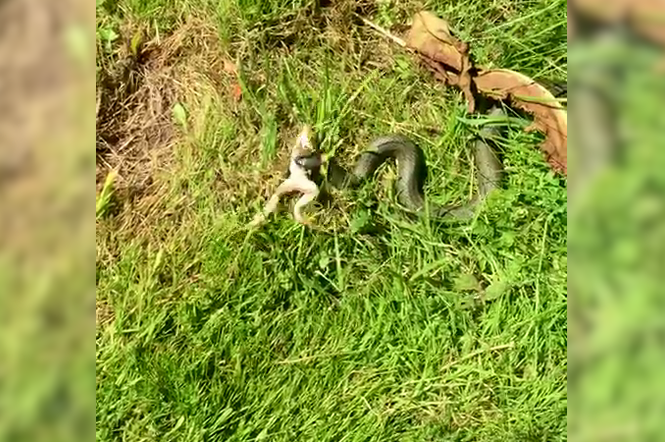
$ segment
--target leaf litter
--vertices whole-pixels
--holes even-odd
[[[452,33],[448,22],[427,11],[422,11],[415,15],[404,45],[419,55],[426,66],[444,83],[461,89],[467,101],[468,111],[472,114],[476,109],[477,93],[498,100],[506,100],[512,105],[533,115],[534,121],[526,130],[537,130],[545,133],[545,139],[540,147],[553,169],[563,174],[567,174],[567,111],[549,90],[534,80],[521,73],[506,69],[489,69],[474,66],[469,56],[469,45],[456,38]]]

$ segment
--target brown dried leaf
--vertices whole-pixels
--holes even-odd
[[[230,87],[230,93],[232,98],[237,102],[242,99],[242,90],[240,85],[238,81],[238,76],[239,74],[237,64],[228,59],[223,59],[223,66],[222,70],[226,73],[234,77]]]
[[[472,81],[469,71],[471,64],[468,55],[468,45],[454,37],[451,33],[448,23],[429,11],[418,12],[414,17],[412,26],[408,33],[406,41],[407,46],[423,56],[427,65],[434,70],[440,79],[448,84],[460,87],[464,93],[468,103],[469,112],[473,112],[475,108],[475,101],[471,89]]]
[[[460,73],[464,65],[462,60],[465,55],[457,47],[461,47],[461,43],[451,35],[448,23],[429,12],[425,11],[416,14],[406,40],[407,45],[420,53],[453,69]]]
[[[505,69],[496,69],[481,72],[474,79],[478,91],[495,99],[509,99],[513,105],[530,113],[534,116],[534,122],[526,130],[539,130],[545,134],[546,138],[540,148],[546,155],[548,161],[554,169],[563,173],[567,174],[567,113],[565,109],[547,89],[532,79],[517,72]]]
[[[238,84],[237,82],[232,85],[231,90],[231,94],[234,100],[236,101],[240,101],[242,97],[242,89],[239,83]]]
[[[236,76],[238,73],[237,65],[233,62],[227,59],[223,59],[223,71],[229,74]]]
[[[566,173],[567,169],[567,112],[548,90],[531,79],[519,73],[505,69],[487,70],[478,69],[480,73],[472,77],[471,73],[473,67],[468,55],[468,45],[455,38],[451,33],[447,22],[430,12],[425,11],[416,14],[406,40],[406,45],[421,56],[425,64],[433,71],[435,76],[447,84],[459,87],[464,93],[467,100],[469,113],[473,112],[475,108],[474,90],[497,99],[510,99],[513,105],[534,115],[534,122],[527,130],[539,130],[545,133],[546,138],[541,147],[547,156],[548,161],[555,170]]]

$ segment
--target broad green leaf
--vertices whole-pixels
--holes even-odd
[[[476,291],[480,289],[480,285],[478,281],[475,276],[471,274],[466,273],[459,276],[455,281],[455,289],[459,291]]]
[[[138,57],[141,44],[142,44],[142,37],[141,32],[137,31],[132,38],[130,45],[130,47],[131,53],[135,56],[133,57]]]
[[[187,112],[185,108],[181,103],[178,102],[174,104],[172,111],[174,121],[184,129],[187,127]]]
[[[113,186],[115,179],[117,176],[117,170],[112,170],[107,175],[103,186],[101,191],[96,200],[96,218],[98,219],[104,216],[108,211],[113,193]]]
[[[498,280],[493,282],[489,285],[485,291],[485,300],[488,301],[496,299],[500,297],[508,290],[509,286],[504,280]]]

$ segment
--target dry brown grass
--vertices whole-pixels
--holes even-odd
[[[123,44],[118,50],[116,63],[102,62],[103,69],[98,79],[97,117],[97,181],[98,189],[109,170],[115,169],[119,172],[115,187],[117,192],[131,200],[154,192],[153,179],[156,171],[170,168],[174,153],[174,147],[181,137],[172,117],[174,103],[185,101],[204,87],[208,87],[207,74],[211,74],[212,80],[221,83],[216,72],[221,72],[224,59],[215,31],[204,21],[192,18],[166,37],[153,39],[143,44],[138,53],[132,53],[128,44]],[[128,43],[136,35],[146,35],[146,30],[139,25],[125,25],[120,39]]]
[[[97,300],[95,308],[96,318],[96,327],[103,327],[107,325],[114,320],[115,315],[111,306],[105,301]]]
[[[116,60],[104,60],[104,73],[98,78],[97,147],[97,186],[98,192],[109,170],[117,170],[118,174],[114,184],[112,216],[97,223],[97,261],[112,262],[118,258],[122,241],[130,239],[157,245],[181,229],[193,234],[202,221],[197,213],[196,196],[186,189],[191,180],[196,180],[207,163],[201,156],[200,144],[205,136],[217,122],[211,115],[237,113],[243,104],[234,95],[238,77],[231,67],[233,63],[215,29],[208,21],[194,17],[178,25],[171,34],[145,42],[138,56],[132,54],[127,43],[117,49]],[[243,152],[229,152],[227,163],[215,165],[215,180],[212,184],[220,197],[233,205],[249,196],[237,189],[257,189],[257,179],[238,170],[238,164],[242,164]],[[120,41],[129,41],[136,33],[148,34],[147,30],[135,23],[122,27]],[[187,128],[183,129],[173,118],[173,106],[180,102],[187,110]]]

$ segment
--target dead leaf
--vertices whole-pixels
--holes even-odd
[[[430,12],[424,11],[416,14],[406,40],[406,45],[422,57],[423,62],[433,71],[436,77],[447,84],[459,87],[463,92],[467,100],[469,113],[474,112],[475,104],[474,90],[493,98],[502,100],[507,99],[515,106],[528,112],[534,116],[534,122],[526,130],[540,130],[547,136],[541,147],[553,169],[565,174],[567,170],[567,113],[565,109],[546,88],[520,73],[504,69],[486,70],[474,67],[470,61],[468,45],[454,37],[451,33],[448,23]]]
[[[534,115],[534,122],[526,130],[538,130],[544,133],[546,137],[540,149],[546,154],[547,160],[554,169],[565,174],[567,173],[567,111],[547,89],[532,79],[517,72],[505,69],[494,69],[496,70],[481,71],[474,79],[478,91],[495,99],[509,99],[511,104]]]
[[[425,57],[425,63],[438,74],[437,77],[448,84],[460,87],[467,100],[469,112],[473,112],[475,108],[475,100],[471,89],[472,83],[470,73],[471,63],[468,56],[468,45],[454,37],[451,33],[448,23],[429,11],[418,12],[414,17],[412,26],[407,36],[406,43],[408,47]]]
[[[232,85],[231,90],[231,94],[234,100],[236,101],[240,101],[242,97],[242,89],[239,83],[238,84],[237,82]]]
[[[230,91],[231,96],[236,102],[241,100],[242,96],[242,89],[238,81],[238,69],[237,64],[228,59],[223,59],[223,66],[222,70],[229,75],[233,76],[234,80],[231,84]]]
[[[238,74],[238,70],[237,65],[233,62],[227,59],[223,59],[223,71],[227,73],[235,76]]]
[[[452,36],[447,22],[439,18],[433,14],[425,11],[416,14],[406,40],[407,45],[420,53],[453,69],[459,73],[463,67],[463,54],[458,48],[460,42]]]

